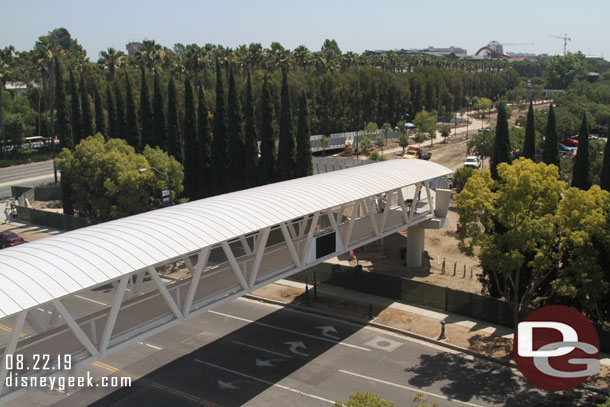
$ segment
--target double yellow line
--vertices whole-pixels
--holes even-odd
[[[152,383],[151,386],[156,388],[178,396],[201,404],[206,407],[222,407],[219,405],[209,401],[187,393],[181,391],[164,385],[159,383]]]
[[[1,329],[7,332],[12,333],[13,331],[13,329],[5,325],[1,324],[0,325],[0,329]],[[21,331],[20,335],[23,339],[23,337],[27,337],[28,335],[22,332]]]
[[[119,369],[104,363],[99,361],[95,361],[95,362],[91,363],[96,366],[113,372],[117,372]]]

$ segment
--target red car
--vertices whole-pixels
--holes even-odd
[[[0,232],[0,249],[4,248],[5,247],[9,247],[14,246],[25,243],[25,240],[14,232],[7,231],[5,232]]]
[[[571,138],[567,138],[563,143],[565,145],[569,147],[578,147],[579,141],[575,139]]]

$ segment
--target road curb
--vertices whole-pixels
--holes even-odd
[[[243,296],[253,300],[296,309],[300,311],[337,319],[343,320],[365,326],[370,326],[396,333],[443,347],[481,359],[500,364],[510,368],[518,368],[515,362],[491,356],[452,344],[412,332],[393,327],[364,319],[356,318],[337,313],[320,310],[302,305],[289,303],[258,296],[252,294],[248,294]],[[610,395],[610,391],[592,386],[588,385],[582,385],[582,388],[606,396]]]

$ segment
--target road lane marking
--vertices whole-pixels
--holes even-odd
[[[440,398],[445,400],[459,403],[467,406],[476,407],[484,407],[479,405],[458,400],[449,398],[445,396],[429,392],[416,388],[402,385],[394,383],[371,377],[340,369],[339,372],[357,377],[368,380],[392,386],[408,390],[425,394],[429,396]]]
[[[99,305],[107,306],[110,305],[96,300],[95,300],[85,297],[78,295],[74,295],[74,297],[84,300],[89,301],[93,303],[95,303]]]
[[[96,361],[92,363],[93,365],[115,372],[117,372],[119,369],[104,363],[99,361]]]
[[[195,362],[202,364],[221,370],[243,377],[265,384],[269,386],[277,387],[281,389],[289,391],[297,394],[315,399],[321,401],[334,405],[335,401],[331,400],[312,394],[308,393],[286,386],[275,383],[262,379],[248,375],[234,370],[226,368],[210,363],[198,359],[194,359]]]
[[[152,383],[151,386],[156,388],[167,392],[181,397],[195,402],[200,403],[207,407],[220,407],[219,405],[191,394],[187,393],[181,391],[165,385],[158,383]]]
[[[0,325],[0,329],[1,329],[7,332],[12,333],[13,331],[13,329],[5,325],[1,324]],[[21,337],[25,337],[28,335],[22,332],[20,334]]]
[[[138,342],[138,344],[144,345],[153,349],[158,350],[162,350],[165,348],[157,346],[156,346],[149,343],[143,342]]]
[[[355,345],[349,344],[341,341],[333,340],[327,338],[304,333],[285,328],[279,327],[264,323],[235,316],[211,310],[207,312],[209,313],[216,314],[222,316],[227,317],[245,322],[254,324],[270,328],[303,336],[319,340],[341,345],[369,352],[372,350],[370,349],[366,348]]]
[[[233,341],[233,343],[250,348],[257,350],[258,350],[272,354],[286,358],[292,359],[292,356],[278,352],[273,351],[263,348],[251,345],[236,341]]]

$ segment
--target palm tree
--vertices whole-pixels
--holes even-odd
[[[136,59],[140,65],[145,67],[151,71],[153,70],[155,63],[161,59],[162,47],[160,44],[156,44],[154,40],[144,40],[142,44],[139,48],[135,55]]]
[[[115,76],[116,68],[118,68],[123,62],[125,55],[122,51],[118,51],[111,47],[104,51],[100,51],[100,60],[99,58],[98,63],[103,69],[107,69],[109,73],[109,80],[113,83]]]

